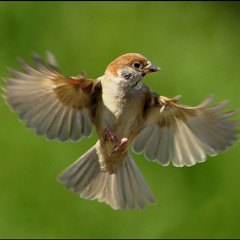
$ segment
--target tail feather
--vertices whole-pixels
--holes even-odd
[[[134,174],[134,178],[132,175],[132,179],[136,179],[138,184],[138,187],[139,191],[137,191],[137,195],[140,195],[142,192],[142,195],[146,197],[146,200],[153,204],[156,204],[156,202],[155,198],[150,189],[145,181],[143,177],[139,171],[135,162],[131,156],[132,155],[128,156],[131,158],[131,163],[132,171],[130,171]],[[139,198],[138,196],[137,199]]]
[[[99,165],[97,161],[87,161],[90,160],[95,160],[97,159],[97,155],[95,149],[95,147],[93,147],[87,151],[83,156],[71,165],[59,176],[58,180],[61,182],[66,182],[66,188],[68,189],[72,189],[74,193],[79,193],[83,191],[96,174],[98,170]]]
[[[129,178],[130,186],[131,186],[131,190],[133,194],[134,195],[138,205],[142,210],[145,206],[144,199],[144,195],[141,191],[141,186],[137,180],[136,179],[136,175],[135,177],[134,171],[132,171],[134,175],[132,178]]]
[[[97,198],[99,202],[104,202],[110,205],[114,209],[118,209],[125,210],[127,207],[134,211],[137,205],[140,209],[144,209],[146,200],[153,204],[157,203],[151,191],[143,178],[129,152],[125,157],[125,158],[118,166],[115,172],[111,173],[105,172],[101,170],[95,145],[61,174],[59,178],[59,182],[66,182],[66,189],[70,189],[75,193],[79,193],[82,198],[93,200]]]
[[[103,174],[97,174],[96,178],[95,179],[92,183],[87,186],[81,194],[81,197],[87,199],[95,199],[96,196],[100,196],[99,195],[102,191],[102,190],[105,185],[106,184],[102,182],[105,181],[106,183],[106,176]]]

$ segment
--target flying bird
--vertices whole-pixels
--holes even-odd
[[[33,53],[33,60],[37,66],[33,67],[20,58],[19,62],[24,72],[8,68],[12,76],[5,78],[6,86],[4,86],[6,102],[12,110],[19,113],[19,119],[26,122],[26,127],[34,129],[37,135],[45,135],[50,140],[57,139],[61,142],[69,141],[78,142],[84,137],[90,137],[95,126],[98,137],[97,143],[64,171],[59,177],[59,181],[65,183],[67,188],[78,194],[85,199],[96,199],[109,205],[114,209],[124,210],[128,208],[134,210],[137,206],[143,210],[147,201],[152,204],[156,203],[155,197],[142,176],[129,151],[131,146],[135,153],[144,153],[145,157],[162,165],[167,166],[171,162],[176,167],[189,166],[206,161],[206,155],[214,156],[221,151],[225,151],[237,140],[239,131],[235,127],[239,125],[238,121],[229,120],[237,111],[218,113],[228,104],[226,100],[215,106],[210,107],[214,99],[214,95],[210,95],[201,103],[195,107],[186,106],[179,103],[180,96],[169,98],[157,94],[140,81],[148,74],[156,72],[161,69],[139,53],[127,53],[117,58],[108,65],[104,74],[96,79],[87,78],[86,74],[82,72],[77,76],[72,77],[64,76],[59,70],[53,53],[47,52],[47,65],[43,62],[39,55]]]

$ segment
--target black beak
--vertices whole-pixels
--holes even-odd
[[[157,66],[151,63],[149,63],[145,68],[144,66],[143,72],[146,73],[156,72],[160,70],[161,70],[160,67]]]

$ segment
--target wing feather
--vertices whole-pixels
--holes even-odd
[[[224,101],[213,107],[209,107],[212,103],[214,99],[213,95],[208,96],[205,100],[196,107],[192,107],[178,104],[177,102],[179,98],[170,99],[162,96],[158,96],[158,101],[156,101],[156,95],[154,95],[150,105],[146,107],[145,118],[141,126],[138,134],[134,140],[132,147],[134,152],[139,153],[144,152],[145,156],[147,159],[156,161],[163,165],[168,165],[172,159],[172,164],[179,167],[184,166],[192,166],[198,162],[202,162],[206,160],[206,154],[213,156],[231,147],[238,138],[239,131],[235,127],[239,125],[239,122],[229,120],[229,118],[235,115],[238,111],[233,111],[221,113],[218,112],[223,109],[228,105],[229,101]]]
[[[19,112],[19,119],[27,122],[27,127],[35,129],[36,133],[40,135],[46,135],[49,140],[56,139],[60,141],[79,141],[83,136],[87,137],[91,135],[94,122],[94,118],[92,109],[96,103],[94,95],[100,92],[100,80],[88,79],[83,73],[76,77],[67,77],[61,74],[58,70],[56,59],[52,53],[48,52],[47,57],[48,66],[46,66],[38,54],[33,54],[33,60],[35,63],[36,69],[20,58],[19,60],[20,65],[25,72],[22,72],[14,69],[8,68],[9,72],[11,73],[12,77],[4,79],[7,84],[4,88],[6,101],[13,111]]]

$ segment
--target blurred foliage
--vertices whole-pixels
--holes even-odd
[[[43,57],[48,49],[56,55],[61,71],[67,75],[76,75],[82,70],[86,71],[89,77],[95,78],[103,74],[106,66],[119,55],[129,52],[139,52],[161,67],[163,71],[147,76],[144,80],[155,92],[170,97],[180,94],[184,96],[180,103],[194,106],[209,94],[214,93],[218,102],[229,98],[230,104],[226,110],[239,109],[240,95],[240,3],[227,1],[193,2],[153,2],[149,1],[115,2],[49,2],[0,2],[0,46],[1,50],[0,65],[0,76],[10,76],[5,66],[20,69],[16,57],[21,57],[31,63],[31,52],[37,52]],[[142,173],[158,200],[158,205],[154,206],[147,205],[146,211],[115,211],[105,204],[81,199],[69,191],[65,191],[64,186],[56,181],[56,176],[95,143],[97,139],[95,131],[92,138],[84,139],[79,143],[60,143],[56,141],[47,141],[45,137],[37,137],[33,131],[25,129],[25,123],[18,122],[16,113],[12,113],[1,97],[0,102],[0,151],[1,157],[0,180],[0,238],[176,238],[240,238],[240,197],[239,184],[240,180],[239,141],[231,149],[214,157],[208,157],[207,161],[189,168],[164,167],[147,161],[142,154],[134,157]],[[239,114],[232,119],[239,119]]]

